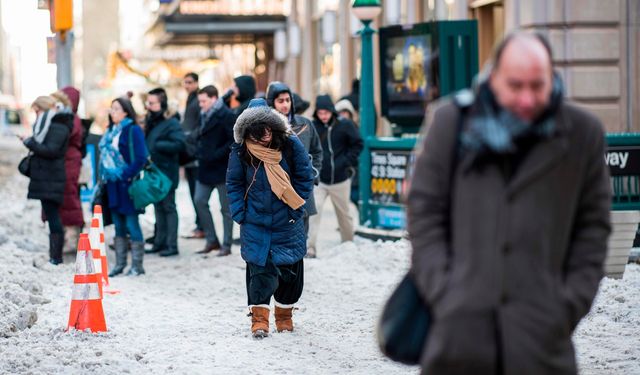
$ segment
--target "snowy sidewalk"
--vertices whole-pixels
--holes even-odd
[[[74,268],[72,259],[58,268],[47,264],[47,229],[39,220],[40,202],[26,200],[27,179],[15,173],[15,166],[25,151],[16,141],[0,137],[0,288],[0,373],[75,374],[94,372],[104,374],[138,373],[223,374],[416,374],[419,368],[395,364],[380,355],[375,340],[375,325],[383,302],[409,266],[409,249],[407,243],[375,243],[363,240],[340,245],[334,217],[327,204],[318,259],[305,260],[305,290],[294,316],[295,332],[276,334],[260,341],[251,338],[250,318],[246,316],[245,268],[236,245],[230,257],[200,256],[193,253],[205,243],[201,240],[180,240],[180,256],[167,259],[152,255],[145,256],[146,276],[112,278],[112,287],[123,291],[118,296],[105,295],[104,307],[109,333],[97,335],[63,332],[68,318]],[[574,337],[579,363],[584,374],[623,374],[640,373],[640,336],[636,334],[640,321],[640,266],[629,266],[623,280],[605,279],[591,314],[581,323]],[[178,191],[181,233],[188,233],[193,227],[193,210],[189,203],[186,187],[183,182]],[[147,236],[152,228],[152,211],[141,219]],[[217,218],[217,199],[211,198],[212,210]]]

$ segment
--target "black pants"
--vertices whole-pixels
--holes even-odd
[[[154,243],[154,248],[159,249],[166,249],[173,250],[177,249],[178,214],[177,213],[175,201],[175,190],[172,190],[164,199],[154,205],[156,220],[156,227]]]
[[[297,302],[302,294],[304,281],[303,276],[304,267],[303,259],[291,265],[276,266],[269,256],[264,267],[255,264],[247,263],[246,274],[246,283],[248,299],[248,305],[269,305],[271,296],[274,296],[276,302],[287,305],[293,304]]]
[[[49,227],[50,234],[57,233],[63,233],[63,227],[60,216],[59,212],[60,204],[50,200],[41,200],[42,208],[47,219]]]
[[[198,167],[185,167],[184,170],[186,178],[188,183],[190,195],[194,209],[196,219],[195,222],[196,226],[196,230],[203,230],[198,216],[197,214],[197,210],[195,202],[195,195],[197,175]]]

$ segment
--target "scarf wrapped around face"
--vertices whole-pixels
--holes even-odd
[[[290,177],[284,169],[279,164],[282,158],[282,152],[277,150],[271,149],[247,139],[245,142],[247,149],[251,154],[263,162],[267,176],[268,181],[271,187],[272,192],[282,201],[294,210],[299,208],[306,203],[297,193],[291,184]]]
[[[534,136],[542,139],[551,137],[555,133],[556,127],[554,116],[562,101],[563,91],[562,81],[558,75],[554,74],[550,101],[548,106],[538,119],[533,122],[528,122],[520,119],[510,111],[497,108],[496,100],[487,82],[482,83],[479,87],[476,100],[479,101],[478,112],[471,117],[469,125],[461,135],[461,145],[467,150],[483,153],[491,153],[500,155],[517,153],[517,140],[529,136]]]

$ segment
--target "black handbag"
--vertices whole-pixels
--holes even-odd
[[[380,320],[378,324],[377,335],[379,347],[386,356],[395,361],[411,365],[418,364],[421,357],[428,333],[431,320],[429,309],[419,294],[415,283],[409,274],[407,273],[386,303]]]
[[[23,175],[27,177],[30,177],[30,167],[32,155],[30,152],[27,156],[26,156],[19,162],[18,167],[18,171]]]

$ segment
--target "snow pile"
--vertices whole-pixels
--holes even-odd
[[[599,291],[591,311],[580,323],[573,337],[576,348],[576,353],[582,374],[640,373],[640,336],[637,331],[640,326],[640,265],[628,264],[623,279],[619,280],[606,278],[601,282]]]
[[[37,280],[41,277],[41,272],[33,266],[31,257],[25,257],[24,252],[11,243],[5,242],[0,248],[3,255],[0,264],[0,298],[2,302],[0,306],[0,337],[9,337],[27,328],[31,328],[36,322],[38,318],[37,307],[50,301],[42,296],[43,287]]]
[[[43,277],[43,271],[35,268],[34,264],[45,267],[46,259],[42,254],[31,254],[23,250],[40,251],[42,246],[32,240],[42,241],[43,236],[33,235],[34,230],[43,224],[29,225],[28,218],[32,215],[28,212],[33,210],[32,203],[27,203],[25,198],[16,202],[17,197],[26,196],[27,179],[12,172],[15,167],[12,163],[3,163],[0,167],[0,174],[8,177],[3,177],[0,192],[0,249],[1,258],[0,263],[0,339],[13,336],[24,330],[33,326],[38,320],[38,307],[50,301],[43,296],[43,288],[41,283],[37,281]],[[19,150],[15,147],[2,147],[15,156]],[[2,146],[8,146],[3,142]]]

